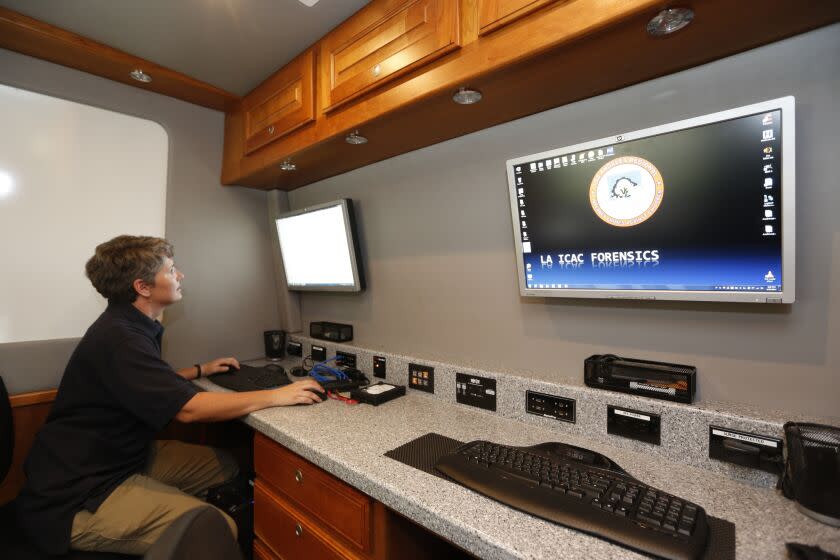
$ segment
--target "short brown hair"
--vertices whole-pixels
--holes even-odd
[[[121,235],[97,246],[93,257],[88,260],[85,267],[86,274],[98,292],[112,303],[133,303],[138,295],[133,286],[134,280],[140,279],[149,284],[154,284],[155,275],[164,263],[166,257],[172,258],[174,254],[172,245],[164,239],[155,237]]]

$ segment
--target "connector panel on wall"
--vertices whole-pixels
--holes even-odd
[[[470,375],[458,372],[456,375],[456,402],[473,406],[487,410],[496,411],[497,396],[496,389],[496,380],[491,378]]]
[[[410,388],[430,393],[434,393],[434,367],[422,365],[421,364],[409,363],[409,382],[408,384]]]
[[[609,434],[616,435],[656,445],[661,445],[661,419],[659,415],[651,413],[608,405],[607,422],[607,430]]]
[[[782,470],[783,464],[783,441],[778,438],[713,426],[709,427],[709,457],[721,461],[737,464],[745,467],[757,469],[775,474],[779,474]]]
[[[327,354],[325,346],[313,345],[311,347],[311,356],[313,361],[318,362],[322,362],[326,360]]]
[[[342,351],[336,351],[336,365],[344,367],[356,368],[356,354],[351,353]]]
[[[387,369],[386,364],[386,358],[381,356],[373,356],[373,376],[379,378],[386,378]]]
[[[528,390],[526,392],[526,412],[532,414],[545,417],[572,423],[576,423],[576,400]]]

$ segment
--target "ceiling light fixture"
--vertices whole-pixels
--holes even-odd
[[[290,160],[292,159],[285,159],[280,165],[280,169],[284,171],[293,171],[297,169],[297,166]]]
[[[348,144],[357,145],[366,144],[369,140],[364,136],[360,135],[357,129],[346,136],[345,140]]]
[[[152,77],[140,69],[135,69],[130,72],[130,77],[135,80],[144,83],[148,83],[152,81]]]
[[[319,0],[299,0],[301,3],[308,7],[311,7],[315,5]]]
[[[482,100],[482,95],[480,91],[471,88],[461,87],[453,94],[452,98],[455,103],[463,105],[469,105],[477,103]]]
[[[687,26],[694,19],[694,12],[688,8],[670,8],[661,11],[648,22],[646,29],[651,36],[658,37],[662,37],[673,33]]]

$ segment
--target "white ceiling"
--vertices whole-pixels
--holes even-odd
[[[0,0],[2,6],[159,64],[238,95],[244,95],[342,21],[367,4],[369,0],[321,0],[312,7],[306,7],[297,0]]]

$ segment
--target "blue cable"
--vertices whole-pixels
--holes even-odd
[[[329,382],[335,380],[320,374],[323,373],[332,374],[337,379],[341,379],[345,380],[350,378],[343,371],[327,366],[326,364],[339,358],[339,356],[334,356],[334,357],[319,363],[313,365],[308,374],[319,382]]]

